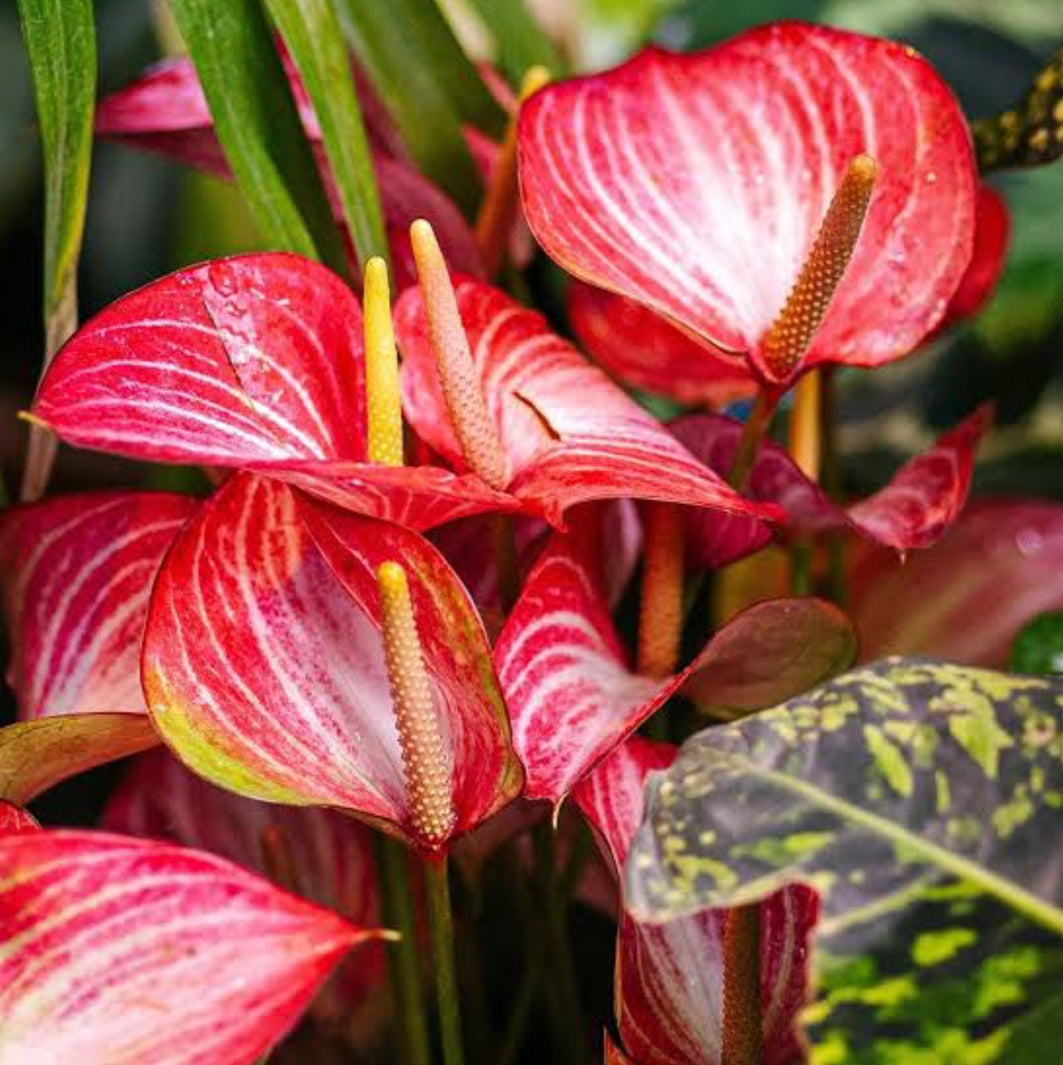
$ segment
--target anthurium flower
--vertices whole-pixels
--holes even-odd
[[[934,447],[910,460],[897,472],[889,484],[871,496],[845,509],[832,501],[816,483],[807,477],[781,447],[766,440],[750,472],[747,491],[752,498],[775,502],[785,510],[784,529],[798,535],[813,535],[830,530],[848,530],[903,555],[909,549],[925,548],[937,541],[957,518],[967,498],[978,441],[991,421],[991,409],[982,407],[941,438]],[[698,414],[681,417],[671,424],[674,433],[691,452],[719,472],[731,468],[742,431],[741,423],[719,415]],[[719,565],[721,528],[728,537],[723,549],[732,549],[734,541],[745,537],[749,546],[766,544],[772,532],[762,523],[733,515],[725,525],[704,520],[694,513],[688,518],[688,557],[707,566]]]
[[[977,175],[967,123],[948,86],[922,57],[900,44],[819,26],[785,22],[754,29],[707,51],[683,56],[652,47],[613,70],[548,86],[527,101],[520,118],[520,178],[527,221],[548,254],[580,279],[637,301],[668,318],[714,354],[745,360],[771,391],[788,387],[797,374],[824,361],[873,366],[909,353],[940,321],[972,257]]]
[[[711,909],[665,924],[640,924],[624,912],[618,929],[615,987],[617,1021],[625,1053],[614,1059],[640,1065],[717,1065],[722,1061],[723,1007],[723,935],[726,910]],[[760,904],[760,953],[765,1065],[788,1065],[801,1055],[797,1016],[810,991],[808,964],[811,935],[819,913],[816,892],[795,884],[766,897]],[[617,874],[624,866],[632,840],[642,818],[644,785],[650,772],[670,766],[678,749],[632,736],[577,787],[574,795]]]
[[[720,477],[699,466],[655,420],[547,326],[542,316],[520,305],[498,289],[471,278],[458,277],[452,291],[439,252],[414,236],[422,287],[405,292],[395,306],[395,330],[403,356],[402,378],[405,415],[419,435],[458,469],[473,467],[495,489],[505,492],[558,524],[565,508],[587,500],[621,497],[645,498],[771,518],[775,511],[746,502]]]
[[[251,1065],[290,1029],[336,962],[351,947],[381,933],[358,928],[215,856],[163,843],[93,832],[47,830],[0,836],[0,999],[4,1027],[0,1051],[5,1062],[106,1062],[110,1065],[188,1065],[208,1061]]]
[[[152,580],[174,536],[198,505],[193,498],[163,493],[112,491],[58,496],[44,502],[10,507],[0,514],[0,581],[12,655],[8,678],[17,695],[21,720],[64,714],[107,712],[143,713],[144,703],[139,681],[140,643]]]
[[[0,835],[12,834],[20,832],[39,830],[40,826],[33,816],[27,811],[9,802],[0,800]]]
[[[603,600],[596,559],[596,538],[557,534],[534,567],[496,643],[495,662],[512,723],[514,744],[526,770],[525,797],[560,804],[575,785],[684,685],[706,704],[741,706],[746,693],[748,708],[770,705],[847,666],[855,655],[855,644],[848,621],[834,606],[812,598],[761,603],[730,621],[686,668],[664,679],[640,675],[632,670]],[[814,624],[821,639],[820,654],[807,655],[807,629]],[[847,647],[840,665],[836,663],[839,641]]]
[[[184,768],[169,752],[160,749],[140,756],[129,769],[107,803],[99,826],[117,834],[167,841],[215,854],[262,876],[314,904],[337,913],[356,927],[376,927],[381,920],[371,833],[365,826],[335,810],[283,807],[254,801],[215,787]],[[344,960],[310,1007],[313,1014],[332,1025],[342,1026],[351,1038],[363,1044],[374,1033],[387,1005],[381,993],[385,990],[385,957],[382,945],[367,944],[352,958]]]
[[[472,828],[519,793],[522,779],[483,627],[466,592],[444,559],[427,541],[406,529],[315,503],[278,482],[242,473],[232,477],[180,532],[157,578],[146,627],[141,674],[150,715],[165,740],[191,769],[214,783],[247,796],[285,804],[335,807],[359,816],[429,852],[445,848],[452,837]]]
[[[976,499],[939,544],[902,564],[890,553],[868,544],[856,545],[849,569],[850,608],[860,635],[862,656],[868,661],[892,654],[939,656],[965,664],[998,667],[1006,665],[1011,644],[1021,626],[1042,612],[1063,608],[1063,505],[1035,499]]]
[[[149,69],[138,81],[100,101],[96,115],[97,134],[161,154],[219,177],[230,178],[229,166],[214,133],[212,118],[192,62],[186,58],[165,60]],[[481,268],[473,236],[455,204],[407,161],[387,115],[365,79],[356,68],[356,84],[371,146],[383,214],[398,280],[403,285],[415,279],[407,234],[411,221],[426,217],[434,226],[450,260],[458,268],[475,275]],[[342,209],[321,144],[320,128],[308,96],[285,49],[280,52],[305,131],[315,148],[318,163],[339,226],[343,225]]]
[[[250,468],[284,478],[351,508],[421,528],[479,511],[513,508],[519,505],[475,479],[430,466],[396,468],[369,462],[363,316],[358,299],[340,279],[320,264],[290,254],[266,253],[219,260],[180,270],[122,298],[89,321],[57,355],[41,383],[34,409],[66,442],[148,460]]]

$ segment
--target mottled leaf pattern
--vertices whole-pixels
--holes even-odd
[[[12,507],[0,515],[0,582],[13,655],[7,676],[18,697],[20,718],[31,719],[48,715],[100,712],[143,712],[144,703],[139,681],[140,645],[152,582],[164,554],[180,527],[198,505],[192,498],[159,493],[105,492],[59,496],[41,503]]]
[[[966,121],[951,91],[925,60],[900,44],[795,21],[755,28],[711,50],[682,56],[651,48],[612,71],[555,84],[532,97],[520,114],[520,170],[525,212],[532,231],[550,256],[581,279],[644,303],[708,345],[733,353],[748,352],[758,372],[763,338],[786,299],[849,162],[862,152],[877,160],[879,177],[853,259],[802,362],[806,365],[829,361],[873,366],[908,353],[941,319],[971,256],[975,214],[976,173]]]
[[[302,501],[285,485],[240,473],[231,479],[180,534],[158,577],[145,635],[143,678],[149,711],[165,740],[193,770],[217,784],[251,797],[295,805],[337,806],[359,814],[402,834],[413,830],[385,663],[376,570],[384,561],[399,561],[409,576],[415,615],[450,764],[456,834],[468,830],[519,792],[521,779],[483,628],[466,593],[439,553],[409,530]]]
[[[336,916],[274,888],[265,881],[219,858],[168,844],[84,831],[42,831],[0,837],[0,1013],[4,1018],[0,1059],[11,1064],[82,1061],[115,1065],[197,1065],[204,1062],[250,1065],[288,1030],[338,959],[354,944],[375,934],[357,929]]]
[[[657,919],[758,897],[796,879],[814,885],[822,893],[824,918],[815,959],[824,994],[809,1016],[821,1043],[813,1061],[875,1063],[921,1060],[902,1053],[933,1045],[928,1062],[1012,1061],[1007,1044],[1041,1009],[1063,958],[1063,865],[1057,845],[1059,813],[1063,801],[1063,681],[1008,675],[930,661],[893,659],[856,671],[767,713],[703,733],[688,742],[673,768],[650,783],[646,816],[627,865],[628,903],[636,914]],[[874,1017],[876,1038],[869,1038],[867,1024]],[[877,1030],[889,1018],[899,1024]]]

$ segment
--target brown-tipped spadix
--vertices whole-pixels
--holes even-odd
[[[426,220],[416,220],[410,228],[411,243],[424,303],[429,336],[450,418],[464,456],[472,470],[494,489],[504,490],[507,483],[505,454],[495,426],[488,411],[478,371],[475,366],[446,264],[431,225]]]
[[[870,157],[861,153],[852,160],[829,206],[811,249],[783,307],[761,342],[760,358],[763,368],[774,382],[781,384],[789,381],[811,343],[826,313],[829,303],[842,279],[855,250],[868,209],[877,173],[877,163]]]
[[[397,562],[387,561],[377,569],[377,578],[381,601],[385,655],[396,724],[402,756],[405,783],[410,805],[411,826],[416,836],[428,847],[436,847],[446,840],[454,825],[455,815],[452,801],[450,763],[424,662],[405,571]]]

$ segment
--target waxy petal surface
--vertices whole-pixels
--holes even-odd
[[[40,830],[40,826],[34,817],[27,811],[7,801],[0,800],[0,834],[12,834],[23,832]]]
[[[723,937],[726,909],[707,909],[690,916],[660,924],[641,924],[625,913],[621,919],[617,943],[616,1009],[621,1038],[630,1057],[640,1065],[715,1065],[721,1061],[723,973]],[[811,936],[819,910],[815,892],[795,884],[769,896],[760,903],[762,1004],[764,1019],[764,1060],[771,1065],[785,1065],[795,1059],[800,1045],[796,1019],[809,994],[808,959]],[[678,749],[633,736],[580,785],[573,795],[618,869],[624,865],[633,836],[642,818],[644,786],[649,773],[670,766]]]
[[[309,807],[295,808],[262,803],[219,789],[189,771],[167,751],[159,749],[136,759],[104,810],[99,827],[118,834],[162,840],[210,852],[274,881],[277,885],[341,916],[356,926],[373,927],[381,922],[371,831],[354,819],[337,811]],[[368,944],[353,958],[341,962],[327,988],[314,1002],[313,1012],[347,1023],[357,1034],[365,1035],[368,1018],[351,1018],[352,1012],[371,1004],[370,997],[382,989],[386,965],[383,946]]]
[[[981,408],[947,433],[930,450],[909,460],[883,489],[846,509],[833,502],[819,485],[807,478],[781,446],[769,441],[763,442],[749,477],[748,491],[751,498],[776,502],[785,513],[784,529],[797,535],[812,535],[831,530],[848,529],[871,541],[901,552],[932,545],[958,516],[967,498],[978,442],[992,420],[990,408]],[[672,422],[672,430],[691,452],[716,471],[730,470],[742,430],[740,423],[718,415],[689,415]],[[721,528],[705,515],[693,513],[688,518],[688,545],[692,555],[709,565],[720,552]],[[728,542],[762,547],[771,532],[761,523],[732,516],[726,528]]]
[[[571,281],[567,304],[569,323],[582,348],[599,364],[626,385],[648,392],[669,396],[685,404],[719,407],[753,394],[759,385],[744,363],[714,354],[659,314],[638,302],[579,281]]]
[[[785,21],[751,30],[709,51],[682,56],[651,47],[615,70],[548,86],[525,103],[520,118],[520,175],[525,211],[531,229],[548,254],[577,277],[645,304],[705,343],[736,353],[747,352],[758,369],[761,340],[784,304],[848,164],[863,152],[877,161],[878,181],[853,259],[802,362],[805,367],[825,360],[870,366],[907,354],[940,321],[971,256],[975,213],[976,172],[966,120],[950,90],[925,60],[900,44],[818,26]]]
[[[20,719],[27,720],[49,715],[101,712],[143,712],[144,703],[139,681],[140,644],[152,582],[163,556],[176,533],[198,505],[196,500],[184,496],[141,492],[99,492],[55,497],[44,502],[7,508],[0,517],[0,579],[12,653],[7,679],[18,697]]]
[[[1004,267],[1011,233],[1011,220],[1007,205],[1002,196],[987,184],[982,184],[978,192],[976,225],[972,257],[958,287],[950,300],[942,326],[947,326],[977,314],[993,294]]]
[[[194,771],[219,785],[249,796],[292,805],[336,806],[358,814],[401,834],[411,833],[410,808],[385,665],[376,568],[385,561],[399,561],[409,576],[415,616],[450,763],[456,835],[472,827],[519,792],[521,778],[483,629],[465,590],[437,551],[422,538],[402,528],[311,503],[279,483],[239,473],[222,488],[178,538],[158,578],[146,629],[143,676],[149,710],[165,740]]]
[[[0,963],[0,1014],[4,1016],[3,1058],[11,1062],[105,1062],[109,1065],[200,1065],[207,1062],[250,1065],[289,1030],[333,965],[351,946],[374,933],[358,930],[335,915],[275,889],[265,881],[214,856],[162,843],[83,831],[44,831],[0,837],[0,937],[6,945]]]
[[[858,545],[849,570],[850,608],[860,636],[862,657],[869,661],[889,654],[932,655],[961,663],[998,668],[1007,664],[1010,645],[1022,625],[1044,611],[1063,609],[1063,505],[1039,500],[974,500],[938,544],[902,563],[893,554],[869,545]]]
[[[665,434],[659,424],[570,345],[549,330],[542,316],[520,305],[498,289],[469,278],[458,278],[455,286],[459,310],[479,372],[486,402],[506,456],[509,492],[540,509],[551,522],[558,523],[565,508],[588,500],[621,497],[656,499],[772,518],[774,511],[743,499],[715,474],[708,474]],[[419,435],[459,470],[464,462],[441,389],[419,289],[410,289],[397,301],[395,317],[396,332],[404,357],[402,370],[404,411]]]

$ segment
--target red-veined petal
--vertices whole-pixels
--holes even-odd
[[[403,528],[312,504],[281,484],[243,474],[231,479],[179,536],[159,575],[146,629],[143,675],[149,709],[164,738],[191,768],[215,783],[246,795],[289,804],[339,806],[400,832],[410,831],[410,810],[384,658],[376,568],[385,561],[399,561],[408,574],[418,628],[450,759],[456,835],[472,827],[519,791],[522,775],[509,743],[508,722],[491,666],[489,645],[472,603],[445,561],[425,540]]]
[[[1003,270],[1010,237],[1011,221],[1006,202],[1000,194],[987,184],[982,184],[979,189],[977,203],[977,217],[972,257],[957,289],[950,300],[942,327],[977,314],[992,295]]]
[[[12,1062],[106,1062],[111,1065],[197,1065],[208,1062],[251,1065],[290,1028],[337,960],[354,944],[376,933],[359,930],[336,916],[272,887],[265,881],[218,858],[168,844],[84,831],[42,831],[0,837],[0,1013],[4,1018],[4,1058]]]
[[[967,124],[951,90],[924,59],[900,44],[819,26],[786,22],[756,28],[706,52],[680,56],[652,47],[614,70],[548,86],[525,103],[520,116],[520,177],[526,217],[548,254],[576,276],[652,307],[704,342],[757,357],[762,339],[784,304],[849,162],[865,152],[878,164],[878,181],[855,253],[803,363],[834,361],[871,366],[908,353],[939,322],[972,254],[976,173]]]
[[[707,475],[683,448],[668,440],[660,425],[566,342],[550,331],[541,315],[519,305],[498,289],[466,277],[456,282],[458,306],[480,376],[487,405],[505,451],[510,492],[540,508],[556,524],[565,508],[588,500],[620,497],[657,499],[771,518],[775,512],[743,499],[715,474]],[[396,304],[395,326],[403,354],[403,402],[407,418],[423,439],[459,469],[465,463],[449,417],[429,340],[420,289],[409,289]]]
[[[139,492],[103,492],[60,496],[38,503],[8,508],[0,517],[0,579],[12,650],[8,679],[18,696],[20,719],[31,719],[48,715],[110,711],[143,712],[144,703],[139,681],[140,644],[152,582],[164,554],[180,527],[196,508],[198,501],[184,496]]]
[[[759,385],[743,363],[716,356],[665,318],[641,304],[611,292],[574,280],[569,285],[567,306],[570,325],[581,346],[602,366],[626,385],[648,392],[669,396],[685,404],[718,407],[753,394]]]
[[[40,830],[40,825],[29,812],[7,801],[0,800],[0,834],[13,834],[21,832]]]
[[[969,664],[1001,668],[1007,663],[1010,644],[1023,624],[1042,612],[1063,608],[1063,506],[1044,500],[977,500],[962,514],[941,542],[901,563],[893,553],[859,544],[850,571],[851,612],[860,635],[862,656],[868,660],[891,654],[930,655]]]

